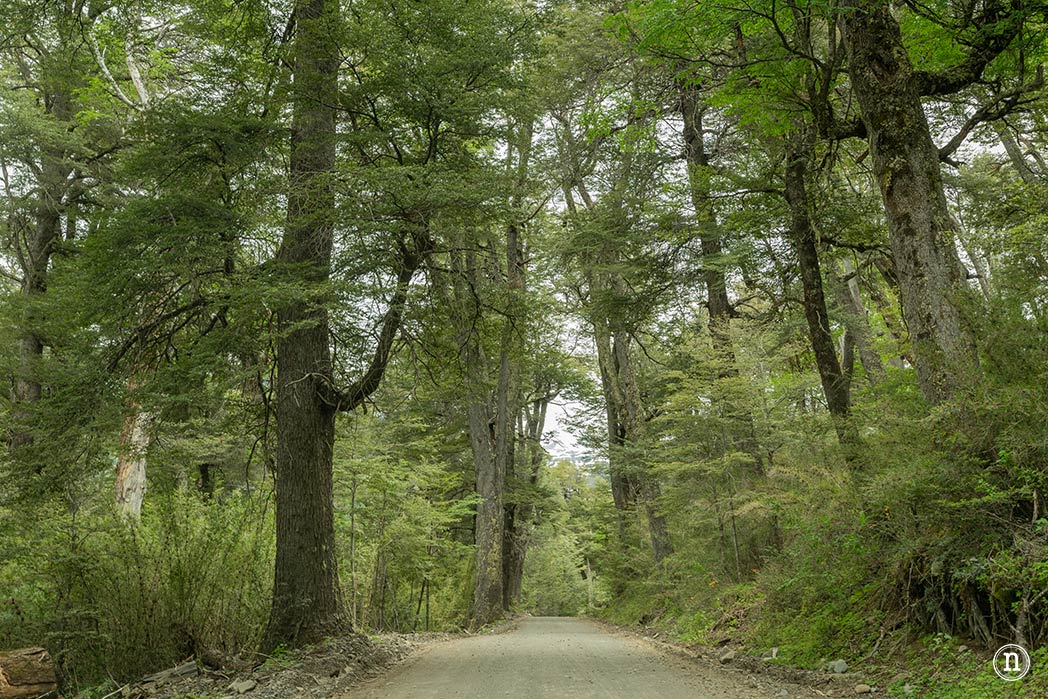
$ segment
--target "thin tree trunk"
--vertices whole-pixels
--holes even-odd
[[[803,146],[788,153],[785,171],[785,195],[790,213],[790,236],[798,261],[803,291],[803,303],[809,338],[825,397],[840,443],[845,446],[853,445],[857,436],[849,420],[850,408],[849,381],[839,363],[830,326],[824,293],[815,233],[810,217],[806,181],[808,151]]]
[[[383,630],[386,624],[385,605],[385,593],[387,586],[387,563],[383,543],[377,552],[371,588],[369,595],[368,610],[371,626],[374,630],[379,631]]]
[[[351,482],[350,525],[349,559],[350,575],[350,622],[355,627],[357,623],[358,594],[356,564],[356,505],[358,485],[357,476],[354,472]]]
[[[979,286],[985,301],[989,301],[992,297],[991,275],[988,262],[980,253],[969,233],[965,228],[959,216],[951,214],[950,223],[956,233],[959,244],[973,266]]]
[[[876,385],[886,378],[884,367],[880,357],[873,345],[873,335],[869,324],[869,320],[855,276],[856,270],[850,260],[845,259],[843,263],[843,272],[837,269],[836,265],[830,266],[831,285],[838,304],[843,309],[845,326],[856,348],[867,379],[872,384]]]
[[[625,331],[619,331],[612,334],[612,348],[616,379],[621,389],[617,393],[624,400],[618,407],[618,412],[621,417],[625,440],[622,446],[627,461],[638,474],[639,492],[644,502],[652,548],[657,564],[674,552],[665,518],[658,509],[656,502],[660,492],[658,483],[642,462],[638,463],[639,455],[631,452],[642,443],[646,420],[630,348],[630,337]]]
[[[638,494],[635,475],[628,470],[622,456],[622,449],[627,439],[626,429],[619,414],[619,406],[621,402],[615,381],[611,334],[603,318],[593,318],[594,336],[601,378],[601,384],[605,399],[607,428],[609,443],[608,465],[613,498],[616,509],[621,513],[631,508],[636,502]],[[620,513],[620,529],[625,525]]]
[[[692,203],[699,227],[704,282],[706,287],[711,343],[720,379],[735,378],[739,375],[731,333],[732,308],[728,294],[722,241],[710,189],[710,160],[704,143],[703,108],[698,87],[679,84],[680,109],[683,121],[683,135]],[[734,430],[740,449],[753,457],[757,471],[761,470],[762,460],[752,413],[736,396],[728,396],[722,400],[726,415],[735,425]]]
[[[897,278],[894,273],[894,264],[890,258],[878,255],[873,258],[875,266],[890,290],[890,294],[886,294],[882,286],[874,280],[869,280],[865,286],[871,300],[876,307],[889,332],[900,348],[900,356],[888,363],[894,365],[902,366],[902,359],[913,366],[915,362],[910,347],[909,335],[897,311],[898,307],[897,296],[898,289]]]
[[[1037,184],[1039,179],[1030,166],[1021,147],[1014,137],[1007,124],[1000,120],[991,120],[990,124],[999,138],[1014,168],[1024,183],[1028,185]]]
[[[590,320],[593,326],[603,391],[605,396],[609,447],[608,461],[614,500],[619,513],[620,535],[625,533],[625,512],[635,503],[646,498],[645,506],[652,546],[657,562],[673,552],[664,518],[658,511],[654,501],[658,494],[658,485],[637,452],[643,444],[644,427],[647,417],[644,413],[630,352],[630,332],[614,315],[609,315],[606,310],[591,307]],[[614,268],[619,261],[618,253],[611,243],[602,246],[596,253],[597,269],[585,271],[591,301],[611,295],[620,298],[628,298],[630,293],[627,283]],[[587,209],[594,210],[595,204],[582,181],[575,181],[563,186],[567,208],[573,218],[577,215],[571,187],[577,190]],[[622,180],[605,196],[620,206]],[[622,168],[629,173],[632,155],[628,153]]]

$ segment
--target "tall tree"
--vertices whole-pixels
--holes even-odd
[[[803,307],[810,341],[828,409],[833,419],[838,436],[843,445],[854,446],[856,434],[849,421],[850,409],[850,380],[837,354],[831,329],[824,289],[815,228],[812,223],[807,188],[808,159],[811,153],[810,143],[803,131],[793,137],[793,144],[786,157],[784,176],[784,194],[789,211],[789,236],[797,258],[803,294]]]
[[[336,112],[339,57],[338,0],[299,0],[294,7],[296,26],[292,54],[293,79],[290,172],[287,223],[277,258],[292,282],[302,288],[297,297],[278,311],[279,333],[277,344],[277,415],[276,496],[277,540],[273,602],[263,647],[270,650],[280,644],[301,645],[346,628],[338,576],[333,519],[332,467],[335,417],[338,405],[330,401],[333,381],[328,318],[322,286],[330,276],[335,210],[334,170],[336,154]]]
[[[518,426],[522,408],[521,364],[524,352],[526,267],[524,256],[524,235],[527,223],[524,207],[534,129],[534,118],[528,114],[523,117],[511,137],[508,163],[512,166],[514,153],[516,158],[505,240],[505,282],[506,310],[501,333],[499,373],[496,394],[496,468],[505,473],[503,487],[512,482],[517,471],[519,433]],[[502,534],[502,606],[507,610],[519,599],[523,567],[524,548],[520,530],[527,522],[518,520],[518,515],[527,515],[517,505],[504,499],[504,518]]]
[[[7,69],[18,71],[17,79],[35,93],[34,115],[39,122],[34,141],[23,153],[13,172],[8,159],[4,157],[4,180],[8,205],[22,199],[12,180],[24,168],[31,182],[27,205],[7,212],[8,237],[18,264],[23,312],[18,324],[19,363],[12,384],[12,425],[8,435],[8,445],[15,450],[32,442],[30,422],[33,406],[44,394],[37,364],[44,353],[45,339],[39,312],[40,299],[46,291],[52,256],[64,233],[74,168],[72,154],[75,102],[74,93],[82,82],[76,40],[77,18],[73,8],[58,4],[48,6],[40,16],[33,18],[17,9],[11,13],[12,27],[4,38],[4,48],[11,61]]]
[[[705,124],[706,107],[703,103],[701,85],[693,84],[687,77],[678,77],[677,84],[690,195],[699,231],[703,279],[706,291],[710,338],[719,377],[723,379],[737,379],[739,374],[731,331],[731,322],[734,312],[728,292],[727,264],[721,227],[717,219],[711,183],[713,168],[706,141],[708,134]],[[741,450],[751,455],[758,467],[762,460],[756,437],[752,412],[736,397],[728,395],[723,400],[725,414],[734,424],[735,437]],[[711,144],[715,148],[720,144]]]

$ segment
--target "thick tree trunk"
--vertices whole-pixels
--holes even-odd
[[[521,601],[523,574],[527,550],[530,520],[533,509],[529,504],[518,504],[506,507],[503,535],[502,566],[503,564],[502,581],[503,585],[502,598],[504,610],[508,611]]]
[[[532,522],[534,515],[534,505],[528,501],[515,506],[511,517],[507,517],[506,530],[504,534],[503,568],[504,602],[507,609],[518,603],[521,597],[524,569]],[[537,485],[540,469],[545,458],[541,443],[550,398],[545,396],[531,402],[530,407],[525,409],[525,425],[521,431],[525,438],[528,468],[527,481],[530,486]]]
[[[620,413],[620,407],[622,400],[617,384],[615,365],[613,355],[611,334],[606,322],[600,318],[593,318],[594,336],[606,409],[606,418],[609,447],[608,459],[610,480],[614,504],[620,513],[630,509],[637,501],[638,491],[636,474],[629,469],[621,449],[627,442],[626,428]]]
[[[975,339],[963,307],[971,295],[956,249],[941,177],[938,150],[933,142],[918,90],[918,82],[889,3],[879,0],[848,0],[841,21],[848,52],[851,84],[860,106],[869,141],[874,176],[879,184],[887,215],[892,249],[898,275],[904,318],[910,332],[920,388],[926,399],[935,404],[946,400],[977,379],[978,365]]]
[[[335,32],[338,9],[336,0],[299,0],[295,5],[297,32],[292,53],[294,82],[287,225],[277,258],[305,293],[278,310],[277,377],[276,535],[277,539],[273,602],[263,646],[267,651],[281,644],[298,647],[347,628],[338,578],[334,533],[332,467],[336,407],[327,400],[333,384],[328,319],[318,287],[328,280],[333,243],[334,194],[331,179],[336,153],[335,112],[339,55]]]
[[[520,350],[515,345],[515,332],[511,326],[511,321],[507,318],[503,336],[496,404],[495,470],[503,476],[502,487],[504,492],[506,485],[519,477],[516,471],[516,414],[519,410],[520,397],[519,378],[519,364],[514,355]],[[525,524],[522,520],[525,514],[523,505],[515,502],[506,502],[503,497],[503,524],[501,545],[502,551],[502,607],[508,611],[515,598],[519,598],[519,589],[514,590],[515,576],[514,567],[518,558],[522,563],[524,542],[519,531]]]
[[[474,293],[480,286],[478,266],[472,243],[462,238],[452,256],[452,268],[455,274],[454,290],[457,309],[456,319],[467,403],[467,427],[474,467],[475,491],[479,499],[474,524],[475,560],[473,599],[469,624],[476,629],[501,617],[503,609],[503,562],[504,494],[505,472],[496,462],[497,417],[492,414],[491,388],[487,376],[488,364],[474,320],[480,313]]]
[[[522,237],[523,229],[521,205],[527,180],[533,129],[531,119],[526,119],[517,144],[516,182],[511,202],[511,214],[514,218],[506,228],[506,316],[503,321],[498,384],[496,398],[496,466],[504,475],[504,487],[518,479],[516,450],[518,418],[521,410],[520,364],[524,351],[522,329],[524,321],[523,300],[526,278]],[[508,611],[520,596],[520,583],[526,546],[527,521],[530,508],[522,503],[504,501],[504,515],[502,549],[502,606]]]
[[[515,355],[521,350],[516,345],[516,332],[511,318],[506,318],[503,332],[496,406],[495,470],[503,475],[503,489],[520,476],[516,472],[516,414],[519,410],[520,396],[519,377],[520,367]],[[516,502],[506,502],[503,497],[503,522],[501,546],[502,582],[501,602],[503,609],[509,610],[520,594],[519,583],[516,576],[518,564],[522,570],[525,542],[522,531],[525,526],[526,506]],[[515,235],[510,234],[510,242],[515,245]]]
[[[504,474],[496,466],[491,444],[491,416],[487,402],[477,398],[471,401],[467,411],[470,440],[474,463],[476,493],[480,500],[477,506],[475,530],[475,570],[473,604],[471,615],[471,626],[476,628],[492,622],[501,617],[503,609],[502,558],[504,511],[503,506]]]
[[[785,171],[785,196],[790,212],[790,237],[797,259],[802,283],[804,312],[810,340],[827,405],[840,441],[844,446],[853,444],[856,436],[849,423],[850,406],[849,381],[839,362],[830,326],[823,286],[815,233],[810,217],[806,184],[807,152],[804,148],[788,153]]]

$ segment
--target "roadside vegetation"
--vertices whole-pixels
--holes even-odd
[[[360,1],[10,2],[0,7],[0,370],[6,386],[0,409],[0,649],[46,646],[66,696],[121,684],[194,657],[220,667],[273,659],[336,635],[484,629],[509,614],[592,615],[699,644],[818,671],[839,658],[897,694],[933,697],[1032,696],[1048,691],[1048,120],[1044,97],[1045,7],[1037,2],[699,2]],[[1009,641],[1031,650],[1034,671],[1020,683],[998,681],[988,659]]]

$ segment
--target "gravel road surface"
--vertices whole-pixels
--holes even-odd
[[[812,696],[802,688],[769,678],[755,676],[743,670],[669,655],[639,639],[611,634],[592,621],[571,618],[537,617],[525,619],[511,631],[452,640],[435,644],[391,672],[359,686],[344,695],[343,699],[704,699],[756,699]]]

